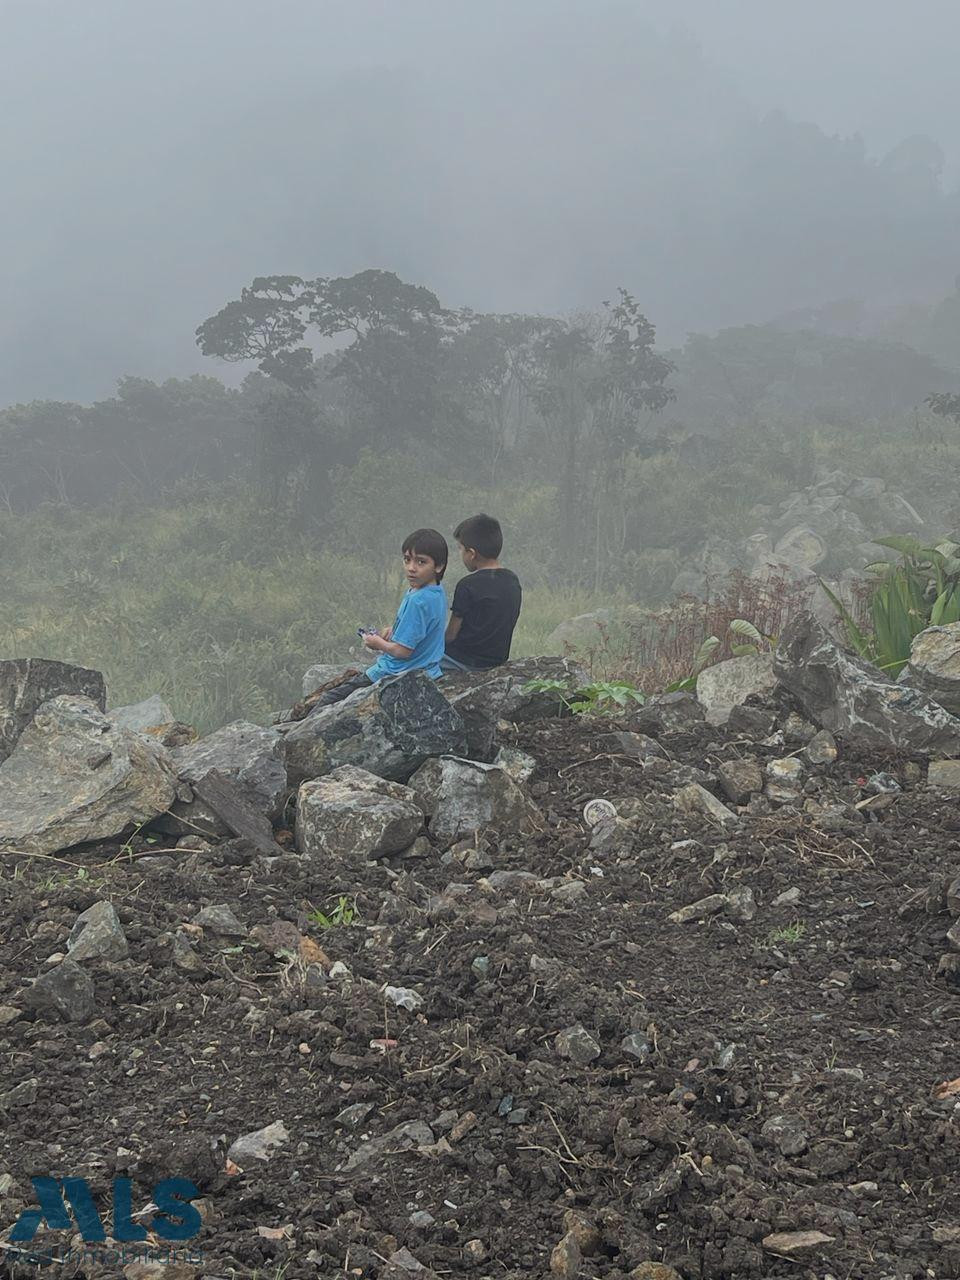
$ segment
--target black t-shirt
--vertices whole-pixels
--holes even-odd
[[[456,584],[451,612],[462,620],[458,636],[446,644],[446,653],[466,665],[482,669],[492,668],[508,661],[513,632],[521,609],[521,587],[517,576],[509,569],[480,569],[468,574]]]

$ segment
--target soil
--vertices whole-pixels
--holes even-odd
[[[308,864],[292,852],[271,861],[235,840],[205,851],[160,852],[145,840],[46,859],[6,858],[1,865],[0,1003],[20,1013],[0,1028],[0,1223],[5,1241],[21,1209],[35,1205],[30,1176],[85,1177],[108,1226],[112,1179],[131,1177],[136,1210],[164,1177],[185,1176],[199,1189],[203,1226],[176,1276],[309,1277],[626,1277],[643,1262],[666,1263],[684,1280],[807,1278],[846,1280],[960,1276],[960,1181],[954,1096],[936,1097],[936,1086],[960,1075],[960,1002],[937,962],[947,947],[943,886],[960,867],[960,815],[955,804],[925,789],[913,761],[853,757],[808,772],[807,788],[848,805],[841,831],[793,808],[746,816],[732,832],[675,811],[671,791],[612,746],[605,720],[534,723],[511,737],[540,762],[531,784],[545,817],[535,836],[506,835],[446,854],[427,846],[383,864]],[[104,897],[114,902],[130,946],[128,960],[84,964],[95,985],[96,1013],[81,1025],[29,1007],[24,991],[65,943],[77,914]],[[197,972],[173,964],[173,934],[209,904],[228,904],[247,929],[286,920],[350,973],[324,971],[246,938],[188,928]],[[661,739],[675,760],[703,769],[746,752],[762,759],[785,751],[742,744],[726,731],[700,726]],[[668,914],[699,899],[750,886],[758,909],[748,921],[725,909],[702,921],[677,925]],[[280,1120],[290,1137],[266,1160],[226,1158],[236,1138]],[[581,810],[590,797],[609,797],[631,821],[594,847]],[[855,811],[865,778],[883,767],[905,788],[886,809]],[[557,1034],[578,1023],[596,1040],[600,1053],[585,1064],[559,1054]],[[74,1258],[59,1270],[77,1276],[121,1275],[123,1260]],[[830,1239],[786,1257],[768,1235],[817,1230]],[[572,1225],[584,1249],[577,1271],[551,1252]],[[415,990],[423,1004],[409,1011],[386,997],[385,984]],[[341,894],[356,913],[352,923],[318,924],[313,911],[335,917]],[[535,879],[487,885],[493,869],[534,873]],[[64,1248],[70,1233],[44,1231],[32,1247]],[[36,1273],[6,1245],[6,1274]],[[631,1033],[640,1058],[620,1047]]]

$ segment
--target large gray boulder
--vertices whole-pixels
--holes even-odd
[[[727,722],[734,707],[741,705],[752,695],[760,695],[772,692],[777,682],[773,670],[773,653],[762,653],[734,658],[707,668],[698,675],[696,686],[697,699],[703,708],[707,722],[714,725],[721,725]]]
[[[568,698],[579,688],[589,683],[589,678],[580,665],[567,658],[537,657],[513,661],[487,671],[466,673],[455,672],[445,675],[440,686],[450,705],[454,707],[466,724],[467,748],[463,755],[483,761],[492,761],[497,749],[497,725],[500,720],[519,723],[569,714],[562,692],[555,689],[530,689],[531,682],[560,680],[565,685]]]
[[[444,842],[452,842],[490,827],[506,832],[530,832],[542,825],[542,816],[523,788],[504,767],[455,757],[428,760],[410,779],[410,786],[428,817],[431,834]]]
[[[284,738],[276,729],[244,721],[234,721],[189,745],[174,749],[171,753],[179,777],[188,782],[196,782],[213,768],[238,785],[251,807],[270,816],[278,812],[286,792],[286,772],[284,760]]]
[[[170,751],[179,778],[188,784],[198,783],[210,770],[215,770],[237,785],[245,802],[255,811],[272,820],[279,815],[288,791],[284,756],[285,742],[279,730],[237,720],[196,741]],[[187,788],[187,799],[179,796],[159,825],[165,830],[178,834],[195,834],[218,836],[229,834],[227,827],[211,807]]]
[[[91,700],[61,695],[42,706],[10,755],[0,766],[0,851],[15,850],[33,853],[52,853],[76,844],[119,837],[134,826],[150,820],[167,810],[175,797],[176,775],[168,752],[158,742],[115,726]]]
[[[841,649],[814,615],[802,612],[785,628],[774,658],[774,670],[779,680],[797,699],[807,716],[819,726],[843,737],[846,742],[872,748],[878,747],[937,757],[952,757],[960,754],[960,721],[923,693],[890,680],[871,664]]]
[[[10,755],[20,735],[43,704],[59,695],[72,695],[89,699],[103,712],[105,705],[106,693],[103,675],[93,670],[43,658],[26,658],[0,661],[0,762]]]
[[[438,684],[419,669],[381,682],[371,688],[362,689],[334,706],[317,708],[285,732],[285,751],[288,779],[291,786],[328,774],[343,765],[353,765],[385,779],[403,782],[430,756],[467,751],[466,730],[463,720],[439,690]]]
[[[369,859],[402,851],[411,844],[423,827],[424,813],[413,790],[399,783],[388,781],[353,766],[344,766],[323,777],[302,783],[298,791],[296,815],[296,842],[298,850],[307,856]]]
[[[954,715],[960,716],[960,622],[927,628],[914,637],[908,664],[901,673],[898,683],[919,690]]]

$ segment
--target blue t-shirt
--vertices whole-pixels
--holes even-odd
[[[409,658],[403,659],[382,652],[375,663],[365,671],[369,679],[373,682],[414,669],[422,669],[435,680],[441,675],[440,661],[443,655],[447,608],[445,592],[439,583],[416,589],[408,589],[400,604],[393,627],[391,640],[412,650]]]

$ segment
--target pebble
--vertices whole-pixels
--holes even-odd
[[[832,763],[838,758],[838,750],[836,742],[832,734],[828,730],[823,730],[818,733],[807,743],[803,753],[808,763],[816,766]]]
[[[723,894],[712,894],[669,914],[667,918],[671,922],[679,924],[702,920],[710,916],[717,914],[725,908],[728,898]]]
[[[637,1032],[633,1032],[624,1036],[619,1046],[623,1052],[637,1059],[642,1063],[647,1061],[653,1052],[652,1047],[647,1039],[641,1034]]]
[[[768,1235],[762,1239],[762,1246],[769,1251],[790,1257],[814,1251],[824,1245],[833,1243],[835,1238],[815,1230],[810,1231],[778,1232]]]
[[[727,913],[735,920],[745,923],[754,919],[757,913],[757,909],[753,889],[745,885],[734,888],[725,894],[725,905]]]
[[[222,936],[229,937],[246,937],[248,931],[229,906],[225,904],[210,905],[202,909],[193,917],[192,923]]]
[[[555,1038],[555,1047],[559,1056],[570,1059],[580,1065],[586,1065],[600,1056],[601,1052],[600,1046],[581,1023],[577,1023],[560,1031]]]
[[[801,890],[795,886],[792,886],[773,899],[772,906],[792,906],[798,904],[801,898]]]
[[[67,950],[71,959],[78,963],[90,959],[100,959],[119,961],[127,958],[129,951],[127,940],[113,904],[106,901],[98,901],[78,916],[67,941]]]
[[[35,1007],[54,1010],[64,1021],[81,1023],[91,1020],[96,1009],[94,984],[88,974],[71,959],[64,959],[61,963],[39,976],[25,994],[27,1002]]]
[[[550,1259],[550,1273],[558,1280],[576,1280],[579,1271],[582,1258],[581,1251],[575,1236],[572,1232],[568,1232],[553,1248]]]
[[[432,1214],[425,1210],[418,1210],[410,1215],[408,1220],[410,1225],[418,1229],[428,1229],[434,1225],[436,1221]]]
[[[240,1137],[229,1148],[227,1155],[230,1160],[242,1167],[245,1161],[253,1160],[266,1161],[283,1145],[289,1140],[290,1135],[282,1121],[275,1121],[269,1125]]]

